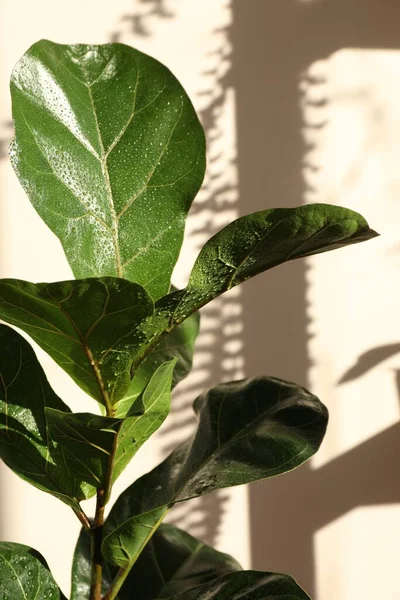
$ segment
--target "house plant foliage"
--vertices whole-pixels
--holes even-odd
[[[13,167],[33,206],[60,241],[76,280],[51,283],[35,283],[13,279],[0,280],[0,361],[0,456],[11,469],[29,483],[58,498],[74,511],[82,526],[73,559],[71,600],[114,600],[275,598],[305,600],[308,596],[289,575],[242,570],[234,558],[217,551],[163,520],[173,505],[216,490],[282,474],[302,464],[316,452],[325,434],[328,412],[318,398],[300,386],[268,376],[226,383],[205,391],[193,402],[198,421],[197,430],[159,465],[127,488],[105,516],[113,484],[139,449],[163,423],[170,410],[172,388],[189,373],[199,324],[198,309],[234,286],[284,262],[371,239],[376,234],[361,215],[339,206],[317,204],[288,209],[269,209],[241,217],[210,238],[197,257],[185,289],[173,290],[170,278],[180,252],[187,213],[201,185],[205,170],[205,141],[203,129],[182,86],[165,66],[148,56],[123,44],[65,46],[42,40],[31,47],[15,66],[11,80],[15,137],[9,150]],[[2,542],[0,546],[0,598],[56,600],[64,598],[43,557],[35,550],[19,544]],[[50,386],[30,344],[14,328],[27,333],[93,400],[93,413],[72,413],[67,398],[60,399]],[[96,510],[93,518],[83,512],[82,501],[96,496]]]

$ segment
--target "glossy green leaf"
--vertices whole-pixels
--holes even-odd
[[[148,542],[151,538],[166,515],[168,507],[160,507],[145,513],[131,517],[111,533],[104,538],[102,545],[102,551],[103,555],[109,563],[129,569],[132,567]]]
[[[195,344],[199,329],[200,317],[199,313],[195,313],[175,328],[169,334],[163,336],[161,340],[135,372],[129,389],[126,395],[116,407],[116,416],[124,416],[127,407],[129,408],[144,389],[153,374],[160,365],[174,358],[178,359],[173,374],[173,388],[188,375],[192,367],[193,357]]]
[[[302,464],[316,452],[324,436],[328,417],[326,409],[317,398],[301,387],[273,378],[262,377],[254,379],[218,385],[195,400],[194,408],[199,420],[197,431],[189,440],[180,446],[160,465],[137,481],[122,493],[112,508],[106,523],[106,530],[110,542],[117,529],[120,536],[125,524],[132,535],[132,518],[157,509],[167,508],[176,503],[210,492],[215,489],[247,483],[287,472]]]
[[[174,600],[288,600],[310,600],[309,596],[300,588],[293,578],[287,575],[252,571],[242,571],[244,572],[231,573],[211,582],[177,595],[173,596]]]
[[[135,402],[127,416],[122,423],[119,430],[113,466],[113,481],[117,478],[143,444],[162,424],[169,413],[170,409],[171,389],[174,369],[178,359],[173,359],[157,368],[143,393]]]
[[[82,529],[79,536],[74,552],[71,576],[71,591],[70,600],[89,600],[90,596],[91,578],[91,541],[89,533]],[[105,593],[109,588],[118,568],[109,566],[104,560],[102,576],[103,577],[102,586],[102,592]]]
[[[44,559],[38,552],[27,546],[14,543],[0,542],[0,598],[3,600],[66,600],[51,574],[47,564]]]
[[[163,298],[156,303],[156,314],[149,322],[149,329],[158,328],[160,332],[171,329],[194,312],[218,296],[246,280],[269,269],[288,261],[339,248],[371,239],[378,235],[375,231],[371,230],[363,217],[354,211],[337,206],[320,204],[311,204],[294,208],[268,209],[239,218],[224,228],[209,240],[200,252],[191,273],[187,287]]]
[[[214,549],[174,526],[167,524],[162,524],[153,536],[132,569],[119,595],[120,600],[129,600],[134,596],[138,600],[153,600],[174,597],[178,594],[213,580],[228,573],[241,570],[240,566],[235,559]]]
[[[48,431],[51,438],[57,445],[58,451],[62,453],[64,469],[75,478],[99,488],[104,488],[107,481],[111,456],[114,450],[114,446],[121,422],[120,420],[103,417],[88,413],[71,414],[52,409],[45,409],[48,425]]]
[[[120,44],[65,46],[42,40],[32,46],[17,64],[12,74],[11,87],[16,138],[11,147],[11,158],[18,177],[36,210],[60,240],[76,277],[117,276],[132,280],[146,287],[155,300],[169,291],[171,273],[180,251],[186,215],[203,179],[205,167],[205,145],[204,134],[191,102],[180,84],[167,68],[152,58],[130,47]]]
[[[18,475],[35,486],[56,496],[76,510],[80,510],[78,502],[93,494],[93,489],[82,486],[82,482],[72,476],[65,468],[63,457],[49,437],[49,427],[46,409],[50,409],[67,413],[69,409],[52,390],[38,361],[31,347],[16,331],[4,325],[0,325],[0,458]]]
[[[35,284],[19,280],[5,279],[0,281],[0,318],[20,328],[30,335],[84,390],[101,403],[111,412],[112,406],[128,389],[131,379],[130,371],[133,358],[140,345],[142,337],[137,328],[144,318],[153,313],[153,302],[144,289],[137,284],[115,278],[103,278],[55,283],[43,283]]]

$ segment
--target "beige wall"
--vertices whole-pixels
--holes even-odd
[[[208,131],[209,170],[188,228],[186,244],[175,279],[182,284],[198,248],[206,238],[236,216],[271,206],[290,206],[315,200],[342,204],[362,212],[383,235],[368,244],[283,267],[244,285],[243,290],[215,303],[204,313],[195,371],[177,392],[171,417],[152,450],[146,447],[118,484],[117,493],[154,463],[191,428],[190,401],[205,387],[217,381],[257,374],[277,375],[310,386],[331,409],[331,426],[318,458],[300,470],[271,481],[209,497],[178,509],[173,520],[236,556],[247,567],[292,572],[317,600],[398,599],[396,572],[400,526],[400,490],[395,461],[400,446],[399,417],[400,342],[398,333],[400,223],[398,162],[400,130],[400,37],[397,33],[400,6],[387,0],[357,2],[353,0],[180,0],[145,2],[138,0],[73,0],[69,2],[4,0],[0,6],[0,139],[9,137],[8,77],[14,63],[30,44],[42,37],[65,43],[123,41],[158,57],[177,74],[193,99]],[[38,280],[68,279],[71,275],[59,245],[29,205],[6,159],[0,160],[1,276]],[[1,538],[32,544],[44,553],[63,588],[67,591],[70,556],[79,527],[73,515],[55,499],[33,490],[2,467]],[[38,353],[55,390],[77,410],[90,408],[85,397],[47,356]]]

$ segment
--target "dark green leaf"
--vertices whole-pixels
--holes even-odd
[[[66,600],[61,591],[54,580],[44,559],[38,552],[26,546],[14,543],[0,542],[0,599],[5,600]]]
[[[16,331],[4,325],[0,325],[0,457],[14,472],[33,485],[58,497],[76,510],[79,510],[78,502],[92,495],[94,490],[81,485],[82,482],[72,477],[64,467],[64,458],[49,438],[46,409],[50,408],[67,413],[69,409],[52,390],[38,361],[31,347]]]
[[[318,204],[311,204],[295,208],[271,209],[262,211],[239,218],[220,231],[205,244],[198,257],[191,273],[185,296],[177,310],[176,316],[183,315],[191,305],[198,302],[202,305],[253,276],[285,262],[368,240],[377,236],[376,232],[372,231],[363,217],[354,211],[337,206]]]
[[[155,315],[149,318],[142,327],[145,337],[155,340],[154,333],[160,338],[166,331],[170,331],[190,315],[218,296],[244,281],[262,272],[293,259],[304,257],[368,240],[379,235],[369,228],[368,224],[362,216],[352,210],[331,205],[311,204],[295,208],[269,209],[242,217],[228,225],[208,241],[200,252],[193,268],[186,288],[172,293],[158,301],[156,305]],[[136,362],[140,362],[148,344],[144,344]]]
[[[82,529],[80,533],[74,553],[71,576],[71,595],[70,600],[89,600],[90,596],[91,576],[91,541],[89,533]],[[102,592],[105,593],[111,584],[117,570],[115,567],[113,574],[111,572],[112,568],[104,561],[102,575],[103,579],[102,583],[103,587]]]
[[[136,600],[153,600],[166,598],[213,580],[228,573],[241,570],[240,564],[230,556],[217,551],[172,525],[162,523],[142,552],[137,562],[131,570],[122,588],[118,594],[119,600],[131,600],[133,593]],[[71,600],[89,600],[90,588],[90,535],[82,529],[75,551],[72,572],[72,583]],[[105,561],[103,565],[103,594],[107,590],[119,569],[110,565]]]
[[[231,573],[211,582],[178,595],[173,596],[174,600],[288,600],[311,600],[308,596],[289,575],[251,571],[242,571],[244,572]]]
[[[240,565],[230,556],[217,551],[183,531],[169,524],[162,524],[150,540],[131,571],[119,595],[120,600],[129,600],[134,596],[138,600],[152,600],[173,597],[177,594],[198,586],[231,572],[241,570]]]
[[[222,384],[201,395],[194,404],[199,420],[198,428],[193,437],[179,447],[160,465],[137,481],[121,494],[111,511],[106,523],[109,544],[117,544],[113,537],[117,528],[120,536],[125,523],[131,529],[132,518],[159,508],[167,508],[176,503],[210,492],[215,489],[247,483],[287,472],[302,464],[316,452],[324,436],[327,423],[327,411],[317,398],[301,387],[273,378],[262,377],[250,380]]]
[[[97,488],[105,488],[109,469],[110,457],[113,451],[121,420],[101,417],[88,413],[71,414],[52,409],[46,409],[49,435],[56,444],[58,451],[63,455],[64,469],[75,478],[92,485]]]
[[[141,335],[137,329],[142,320],[153,312],[153,302],[144,289],[137,284],[115,278],[102,278],[54,283],[43,283],[35,284],[18,280],[0,280],[0,318],[24,330],[88,393],[111,411],[113,404],[125,394],[131,382],[130,370],[133,358],[141,343]]]
[[[113,470],[113,480],[115,480],[143,444],[161,425],[169,413],[173,373],[178,359],[173,359],[157,368],[143,393],[136,401],[120,427],[116,449]]]
[[[199,329],[200,317],[199,313],[195,313],[162,338],[157,347],[155,347],[136,371],[127,394],[118,406],[130,406],[143,390],[154,372],[160,365],[176,357],[178,361],[174,370],[173,379],[173,387],[188,375],[192,367],[194,348]],[[119,409],[117,413],[117,416],[121,415]]]
[[[149,56],[122,44],[65,46],[42,40],[32,46],[14,68],[11,83],[16,138],[11,148],[11,157],[16,172],[34,207],[60,240],[76,277],[117,276],[135,281],[146,287],[155,299],[169,291],[170,277],[181,247],[186,215],[203,179],[205,167],[205,143],[203,131],[190,101],[182,87],[168,69]]]

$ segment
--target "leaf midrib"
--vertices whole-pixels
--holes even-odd
[[[87,345],[85,337],[82,333],[69,313],[64,308],[61,302],[51,295],[49,290],[48,294],[55,304],[56,304],[75,330],[81,345],[86,355],[94,373],[97,384],[107,410],[107,414],[112,414],[112,404],[105,387],[101,372],[88,345]]]
[[[149,510],[155,510],[164,506],[169,508],[175,504],[199,496],[189,496],[178,500],[176,499],[187,483],[187,480],[180,485],[178,489],[176,486],[177,482],[176,479],[173,483],[173,492],[170,498],[163,503],[160,503],[159,506],[146,509],[145,512],[149,512]],[[254,426],[255,423],[265,417],[265,413],[263,413],[254,418],[253,420],[235,434],[223,447],[224,451],[239,440],[247,435],[243,435],[243,432],[247,429]],[[206,460],[199,465],[199,467],[190,473],[190,479],[196,476],[221,450],[221,446],[217,446],[212,453],[208,455]],[[184,467],[190,454],[195,436],[183,443],[181,447],[188,444],[188,449],[185,454],[183,462],[180,464],[179,471],[181,471]],[[148,491],[147,485],[142,492],[141,504]],[[115,527],[116,529],[134,517],[128,517]],[[309,443],[305,439],[306,447],[299,453],[295,456],[301,456],[306,450]],[[289,463],[289,460],[279,466],[281,467]]]
[[[171,130],[169,137],[153,167],[147,176],[145,183],[133,197],[129,199],[119,213],[116,212],[113,194],[107,162],[109,156],[119,142],[123,137],[127,129],[132,122],[135,115],[137,113],[136,108],[137,92],[140,78],[140,70],[139,63],[134,55],[137,69],[135,87],[133,93],[133,104],[132,111],[127,121],[108,148],[105,149],[100,129],[100,126],[92,92],[92,87],[98,80],[101,75],[93,82],[90,84],[77,78],[87,88],[90,103],[92,108],[100,151],[100,156],[95,156],[100,163],[105,184],[111,217],[111,234],[114,247],[116,262],[116,271],[118,277],[124,277],[124,267],[131,263],[136,257],[144,252],[156,242],[159,236],[133,257],[127,260],[122,265],[119,241],[119,222],[121,217],[128,211],[135,201],[146,191],[162,157],[167,150],[176,128],[181,118],[184,106],[183,100],[179,112],[176,122]],[[139,111],[141,111],[145,109],[161,95],[165,89],[166,85],[165,83],[153,100]],[[86,76],[84,66],[80,66],[85,78]]]
[[[111,224],[112,222],[111,233],[114,247],[116,263],[116,271],[118,277],[122,277],[123,273],[121,263],[119,243],[118,221],[115,209],[113,194],[107,163],[108,154],[105,151],[100,129],[98,118],[92,92],[92,86],[87,85],[89,99],[92,108],[99,145],[101,153],[100,159],[100,163],[105,184],[107,197],[109,203],[109,207],[111,215]],[[135,101],[136,99],[136,93],[135,95]]]
[[[0,558],[1,558],[7,563],[14,574],[19,586],[21,589],[24,596],[25,600],[28,600],[27,596],[26,596],[24,588],[20,579],[10,561],[6,559],[4,555],[3,554]],[[12,559],[14,555],[14,554],[12,551]],[[36,594],[37,596],[37,591]]]

